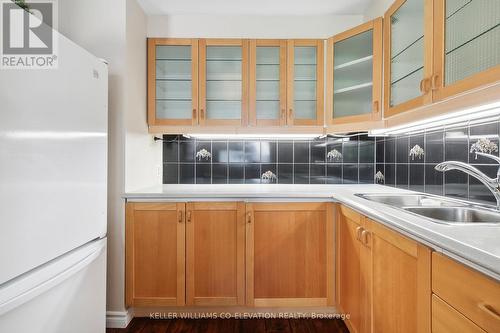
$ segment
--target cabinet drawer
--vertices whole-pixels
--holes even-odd
[[[484,333],[486,332],[463,315],[450,306],[436,295],[432,295],[432,333],[454,333],[458,332],[465,333]]]
[[[432,291],[438,296],[476,324],[488,332],[500,332],[500,283],[497,282],[449,258],[437,253],[433,253],[432,262]]]

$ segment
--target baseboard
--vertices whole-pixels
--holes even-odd
[[[130,309],[126,311],[107,311],[106,314],[106,327],[109,328],[126,328],[130,322],[133,318],[133,313]]]

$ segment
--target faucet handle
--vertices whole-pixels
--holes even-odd
[[[494,155],[486,153],[478,152],[476,152],[474,153],[480,156],[483,156],[494,160],[500,164],[500,158]]]

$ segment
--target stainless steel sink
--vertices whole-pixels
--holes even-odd
[[[465,206],[466,204],[461,202],[450,199],[443,198],[430,195],[420,194],[400,194],[396,195],[378,194],[356,194],[357,196],[368,200],[401,208],[404,207],[419,207],[423,206],[427,207],[454,206]]]
[[[442,221],[446,223],[496,223],[500,224],[500,213],[484,209],[469,207],[405,207],[404,210],[439,221]]]
[[[375,202],[388,205],[429,219],[434,222],[448,224],[487,224],[500,225],[500,212],[492,209],[492,207],[471,203],[464,201],[431,195],[415,193],[417,194],[356,194],[356,196]]]

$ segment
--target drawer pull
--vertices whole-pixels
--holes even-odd
[[[481,310],[487,313],[492,317],[498,320],[500,320],[500,314],[490,305],[483,302],[481,303],[479,303],[478,306]]]

